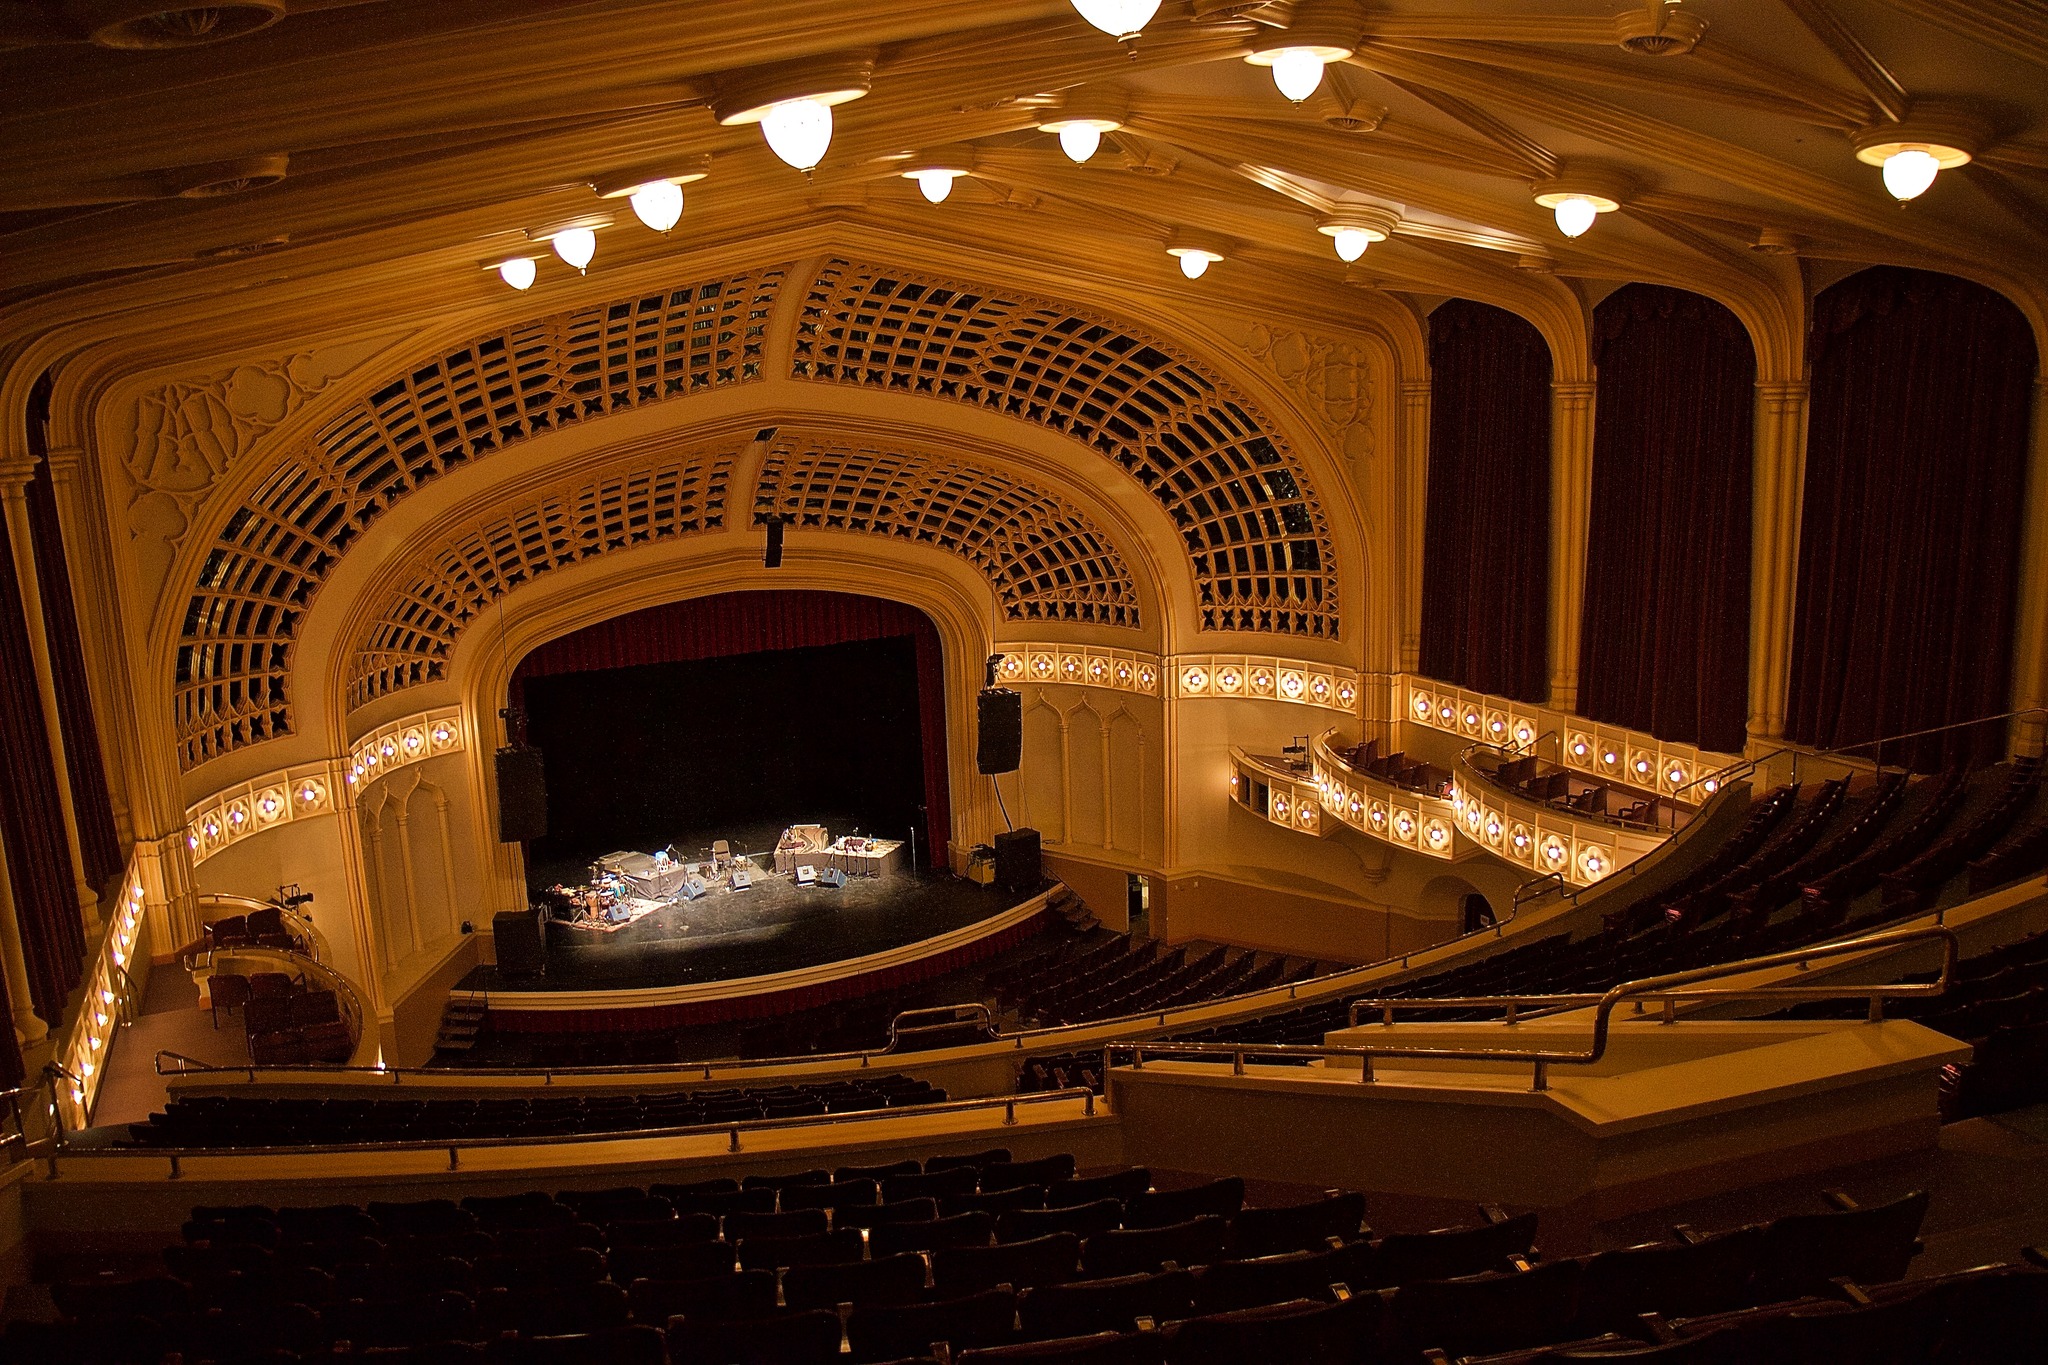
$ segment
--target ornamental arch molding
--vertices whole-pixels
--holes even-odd
[[[1034,425],[1048,450],[1072,445],[1123,477],[1078,474],[1112,501],[1161,519],[1144,546],[1118,545],[1045,487],[998,490],[983,478],[975,496],[1035,498],[1030,546],[978,532],[929,501],[915,513],[985,569],[1021,552],[1024,564],[992,574],[1003,618],[1113,627],[1138,623],[1126,564],[1178,539],[1192,594],[1187,629],[1286,634],[1334,648],[1340,636],[1338,549],[1325,503],[1311,464],[1246,389],[1151,330],[1030,294],[827,258],[805,269],[791,262],[731,271],[489,329],[397,375],[333,394],[240,463],[231,504],[210,508],[182,562],[194,566],[169,643],[175,741],[183,770],[303,729],[293,692],[295,646],[314,599],[369,526],[426,485],[532,438],[680,398],[744,407],[751,386],[826,395],[833,385],[856,385],[892,403],[905,395],[973,405],[996,420]],[[685,489],[677,466],[665,491],[584,488],[582,510],[555,509],[556,529],[512,555],[526,565],[558,561],[563,536],[580,547],[636,534],[687,535],[714,529],[712,476]],[[428,647],[405,636],[415,627],[439,635],[488,589],[476,585],[444,602],[417,602],[417,623],[396,618],[370,651],[387,657],[349,672],[352,703],[406,683]],[[720,506],[723,530],[737,529],[741,506]],[[908,533],[900,499],[885,533]],[[929,455],[867,446],[871,456]],[[649,520],[622,533],[618,516]]]

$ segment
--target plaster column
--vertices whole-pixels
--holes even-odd
[[[1564,712],[1576,711],[1592,475],[1595,382],[1553,383],[1550,571],[1549,576],[1549,706]]]
[[[2023,517],[2021,570],[2017,597],[2012,710],[2048,707],[2048,376],[2041,376],[2035,383]],[[2014,721],[2010,740],[2014,754],[2040,757],[2048,743],[2048,724],[2041,716]]]
[[[1404,573],[1403,610],[1400,626],[1400,670],[1411,675],[1419,670],[1428,474],[1431,380],[1425,379],[1401,382],[1403,475],[1401,517]]]
[[[48,1034],[48,1025],[33,1011],[25,957],[7,863],[4,839],[0,839],[0,966],[4,968],[14,1031],[18,1044],[29,1044],[44,1039]]]
[[[96,937],[100,929],[98,897],[86,879],[47,636],[25,489],[35,467],[32,460],[9,460],[0,465],[0,489],[23,606],[50,756],[55,770],[56,786],[73,879],[73,892],[88,942]]]
[[[1753,753],[1780,742],[1785,732],[1796,603],[1809,393],[1806,382],[1758,383],[1754,443],[1748,724],[1749,747]]]
[[[77,446],[53,446],[44,453],[63,526],[78,529],[82,543],[67,545],[78,622],[81,647],[86,663],[117,841],[125,848],[137,839],[128,786],[132,740],[121,711],[125,675],[109,657],[109,645],[98,633],[105,628],[98,623],[113,618],[102,591],[97,611],[86,611],[84,599],[95,596],[92,585],[111,579],[102,541],[93,535],[95,516],[81,478],[85,452]]]

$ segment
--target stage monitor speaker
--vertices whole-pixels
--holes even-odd
[[[751,873],[743,867],[736,870],[731,874],[730,887],[734,892],[750,888],[753,883]]]
[[[816,867],[811,864],[803,864],[796,867],[795,872],[795,883],[799,886],[811,886],[819,879]]]
[[[1021,693],[1005,688],[987,688],[977,694],[978,745],[977,750],[977,768],[982,775],[995,775],[1016,771],[1019,766],[1021,751]]]
[[[535,913],[528,911],[501,911],[494,915],[492,923],[497,969],[506,978],[527,978],[544,975],[545,957],[541,922]]]
[[[527,746],[509,746],[496,750],[495,767],[498,797],[498,821],[500,842],[522,842],[544,837],[547,832],[548,814],[542,750]]]
[[[846,874],[838,868],[828,868],[821,873],[818,879],[821,885],[835,889],[842,889],[847,883],[848,879]]]
[[[693,901],[702,897],[708,893],[708,888],[700,876],[688,875],[685,880],[682,893],[685,899]]]
[[[1011,892],[1036,892],[1042,875],[1040,862],[1041,844],[1040,833],[1031,827],[996,833],[994,838],[996,882],[1004,889]]]

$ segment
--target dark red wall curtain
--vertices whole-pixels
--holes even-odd
[[[734,592],[666,604],[603,621],[547,643],[527,655],[516,668],[510,689],[513,704],[520,704],[525,679],[565,673],[705,659],[763,651],[820,646],[902,636],[912,636],[916,654],[928,845],[932,867],[946,866],[950,821],[943,659],[936,628],[925,614],[910,606],[882,599],[821,591],[773,590]]]
[[[2009,705],[2030,404],[2038,357],[2029,326],[2017,306],[1982,285],[1931,272],[1879,266],[1824,290],[1815,303],[1810,349],[1812,382],[1797,605],[1787,728],[1791,739],[1831,748],[2005,712]],[[1986,725],[1913,744],[1910,759],[1923,770],[2003,753],[2004,725]],[[1887,746],[1887,762],[1909,758]]]
[[[4,518],[0,518],[0,837],[4,837],[9,875],[30,985],[31,1006],[44,1021],[56,1026],[70,991],[79,981],[84,941],[53,763],[48,746],[11,539]]]
[[[1547,617],[1549,555],[1551,360],[1547,346],[1532,324],[1505,310],[1465,300],[1450,300],[1429,315],[1429,347],[1432,381],[1420,663],[1424,675],[1538,704],[1548,698]]]
[[[67,767],[87,880],[98,891],[122,871],[124,861],[113,819],[111,801],[88,683],[66,554],[48,463],[40,461],[27,491],[46,637],[50,653]],[[44,418],[47,410],[48,376],[37,384],[30,403],[29,449],[39,457],[46,453]]]
[[[1755,361],[1752,343],[1738,319],[1723,305],[1689,291],[1636,283],[1614,292],[1595,309],[1593,355],[1598,374],[1587,571],[1580,659],[1579,712],[1586,717],[1723,752],[1740,753],[1746,740]]]

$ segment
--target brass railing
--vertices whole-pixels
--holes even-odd
[[[1883,746],[1978,726],[2029,717],[2048,720],[2048,707],[2031,707],[1915,731],[1881,737],[1856,744],[1827,749],[1816,749],[1793,745],[1785,745],[1710,773],[1703,774],[1675,791],[1673,796],[1705,783],[1724,785],[1727,781],[1747,776],[1775,758],[1791,757],[1791,779],[1797,782],[1799,763],[1836,761],[1836,765],[1848,771],[1855,771],[1859,765],[1841,762],[1840,757],[1875,748],[1875,753],[1868,762],[1872,770],[1882,770]]]
[[[62,1146],[64,1158],[167,1158],[170,1178],[180,1178],[182,1160],[197,1156],[243,1157],[446,1151],[450,1170],[459,1170],[462,1151],[534,1146],[553,1148],[568,1144],[674,1139],[727,1134],[730,1154],[745,1151],[742,1135],[780,1129],[813,1127],[826,1128],[856,1123],[928,1118],[933,1115],[1002,1110],[1004,1127],[1016,1125],[1018,1107],[1080,1100],[1083,1119],[1097,1116],[1097,1097],[1091,1089],[1077,1088],[976,1098],[921,1105],[665,1127],[556,1134],[408,1140],[258,1147]],[[55,1178],[57,1155],[50,1154],[51,1178]]]
[[[1606,1055],[1612,1011],[1625,1001],[1664,1000],[1669,1021],[1677,1001],[1706,999],[1794,1001],[1839,998],[1869,998],[1871,1022],[1882,1022],[1884,998],[1940,995],[1951,984],[1959,954],[1959,941],[1953,929],[1931,926],[1881,933],[1835,943],[1646,978],[1617,985],[1598,995],[1572,996],[1467,997],[1458,1000],[1422,998],[1356,1001],[1351,1009],[1354,1027],[1359,1008],[1502,1007],[1539,1000],[1595,1006],[1589,1045],[1584,1050],[1536,1048],[1516,1049],[1334,1045],[1191,1043],[1146,1040],[1106,1044],[1104,1051],[1105,1080],[1118,1052],[1129,1054],[1134,1068],[1141,1070],[1146,1053],[1161,1057],[1220,1055],[1232,1058],[1234,1074],[1242,1074],[1246,1057],[1359,1058],[1362,1084],[1373,1082],[1375,1060],[1398,1059],[1532,1064],[1534,1092],[1548,1090],[1548,1069],[1554,1065],[1593,1065]],[[1933,982],[1849,986],[1757,987],[1682,989],[1699,982],[1826,958],[1936,940],[1945,946],[1941,975]]]

